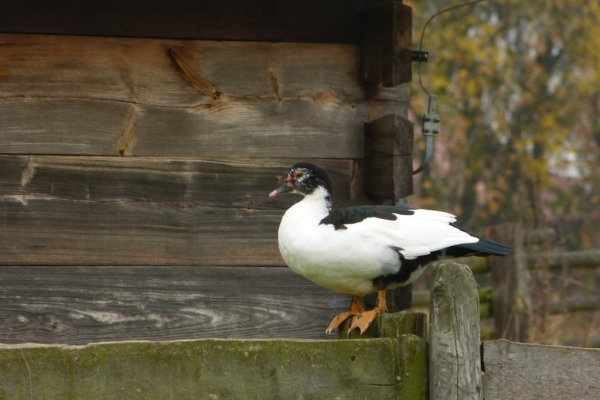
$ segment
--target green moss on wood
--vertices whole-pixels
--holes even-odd
[[[349,334],[348,331],[351,323],[350,319],[344,322],[338,329],[338,337],[341,339],[359,339],[382,338],[398,338],[402,335],[407,334],[412,334],[420,337],[425,338],[427,334],[427,315],[419,312],[415,313],[400,312],[398,313],[385,313],[377,316],[371,326],[362,334],[356,329]]]
[[[344,399],[367,398],[388,399],[398,398],[400,366],[398,341],[391,339],[378,339],[369,341],[213,340],[150,343],[146,342],[134,342],[92,345],[83,347],[0,347],[0,398],[71,399],[99,399],[116,398],[139,399],[232,399],[300,398],[307,399],[338,398]]]

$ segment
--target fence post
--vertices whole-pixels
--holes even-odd
[[[429,364],[430,400],[482,400],[482,388],[478,299],[476,283],[470,269],[465,265],[454,263],[446,263],[439,266],[436,273],[431,293],[430,310],[430,359]]]
[[[526,261],[524,250],[524,233],[521,225],[510,223],[496,226],[490,229],[489,237],[493,240],[511,246],[513,251],[513,255],[502,257],[490,257],[490,268],[492,292],[492,305],[495,329],[497,339],[506,339],[517,342],[527,342],[529,333],[531,309],[531,298],[529,290],[529,285],[531,280]]]

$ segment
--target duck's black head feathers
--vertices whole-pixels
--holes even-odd
[[[292,184],[296,192],[306,195],[310,195],[320,186],[324,187],[327,191],[330,198],[333,196],[333,189],[331,180],[325,170],[313,164],[302,162],[294,165],[290,170],[288,176],[291,178]]]

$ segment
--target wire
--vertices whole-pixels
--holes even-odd
[[[444,13],[464,6],[473,5],[487,0],[477,0],[453,6],[436,13],[429,18],[423,28],[420,41],[419,47],[419,51],[422,52],[423,42],[425,31],[430,22],[436,17]],[[426,92],[429,97],[431,97],[431,95],[427,89],[424,86],[422,82],[421,71],[421,61],[418,61],[418,68],[419,82],[422,89]]]

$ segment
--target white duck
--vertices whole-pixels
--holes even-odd
[[[353,317],[350,331],[357,328],[363,333],[378,314],[387,311],[385,295],[386,290],[410,284],[421,275],[429,263],[443,257],[485,256],[510,254],[510,247],[471,234],[454,225],[456,219],[453,215],[438,211],[413,209],[395,206],[360,206],[331,211],[333,190],[329,177],[323,169],[308,163],[298,163],[292,167],[283,185],[269,194],[272,198],[285,193],[298,193],[305,197],[286,211],[280,224],[278,236],[279,249],[285,262],[292,270],[317,284],[338,292],[353,295],[351,310],[335,317],[325,331],[329,334],[348,318]],[[361,306],[362,296],[378,291],[378,306],[367,312]]]

